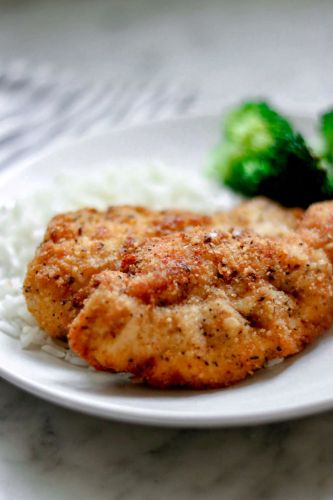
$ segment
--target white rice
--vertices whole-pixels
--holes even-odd
[[[272,368],[277,365],[283,362],[284,360],[284,358],[282,357],[278,358],[275,358],[270,360],[264,365],[266,369],[267,368]]]
[[[206,179],[200,173],[159,164],[151,165],[132,165],[96,169],[90,174],[80,179],[76,176],[68,174],[52,179],[48,185],[0,208],[0,333],[17,338],[23,349],[38,348],[50,355],[79,366],[86,366],[85,362],[73,354],[66,344],[50,338],[40,329],[32,316],[27,310],[22,291],[22,284],[27,264],[34,254],[36,248],[42,239],[48,221],[56,213],[77,209],[86,206],[91,206],[100,209],[116,204],[139,204],[154,208],[179,208],[195,210],[209,213],[221,209],[227,209],[239,200],[236,196]]]

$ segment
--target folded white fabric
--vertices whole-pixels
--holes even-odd
[[[196,100],[195,90],[161,81],[137,81],[132,77],[132,81],[124,82],[105,81],[101,83],[82,82],[79,75],[59,75],[54,69],[45,67],[31,68],[27,62],[16,62],[0,66],[0,169],[15,163],[28,160],[59,141],[63,142],[85,135],[100,133],[117,126],[162,119],[183,115],[190,112]]]

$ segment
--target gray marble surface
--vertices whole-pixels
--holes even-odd
[[[163,3],[150,0],[32,0],[28,1],[0,0],[0,35],[1,61],[22,60],[38,65],[51,66],[86,79],[96,80],[115,77],[128,81],[138,75],[169,82],[180,82],[195,90],[198,97],[196,112],[214,112],[225,102],[247,95],[268,95],[281,104],[304,110],[314,111],[332,102],[333,74],[332,58],[333,36],[333,3],[329,0],[264,1],[172,0]],[[217,430],[172,430],[120,424],[78,414],[39,400],[0,380],[0,500],[88,499],[210,499],[245,500],[249,499],[326,500],[333,498],[333,412],[296,421],[259,427]]]
[[[115,499],[176,500],[217,499],[240,500],[254,499],[273,500],[316,500],[333,498],[333,412],[293,422],[256,427],[218,430],[174,430],[121,424],[82,415],[49,404],[24,393],[1,381],[0,386],[1,407],[0,412],[0,500],[65,499]]]

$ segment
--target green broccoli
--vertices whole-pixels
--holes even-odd
[[[331,110],[326,112],[320,116],[319,125],[320,139],[321,145],[318,154],[321,159],[321,167],[326,171],[326,176],[323,187],[323,191],[326,195],[326,197],[333,197],[333,110]]]
[[[326,172],[318,160],[310,151],[301,135],[295,132],[287,120],[275,111],[266,102],[246,102],[229,113],[224,124],[224,137],[222,142],[215,150],[212,163],[213,174],[234,190],[246,196],[263,195],[274,199],[287,206],[307,206],[311,203],[325,198],[322,187],[326,180]]]
[[[333,110],[330,110],[321,115],[320,120],[320,131],[324,142],[323,151],[323,156],[328,162],[333,163]]]

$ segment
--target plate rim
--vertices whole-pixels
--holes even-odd
[[[7,371],[0,365],[0,377],[32,395],[62,407],[88,415],[115,421],[161,427],[190,428],[208,428],[252,426],[273,423],[300,418],[303,418],[332,409],[333,405],[333,396],[313,403],[299,405],[295,404],[287,406],[278,411],[252,412],[225,416],[221,415],[209,416],[204,416],[193,413],[193,415],[188,413],[184,416],[178,415],[174,412],[169,412],[165,410],[148,410],[128,407],[124,404],[120,405],[114,404],[107,408],[97,404],[92,404],[80,398],[61,395],[57,389],[50,393],[42,384],[34,382],[30,383],[20,376]]]
[[[94,133],[72,138],[69,140],[64,139],[51,145],[48,149],[43,150],[27,160],[19,160],[17,164],[6,167],[0,171],[0,186],[12,177],[41,162],[56,155],[64,153],[75,148],[97,140],[104,140],[111,136],[123,133],[123,132],[141,130],[155,126],[166,126],[174,124],[196,121],[214,121],[217,123],[222,120],[223,115],[232,107],[234,103],[222,105],[218,113],[208,113],[204,114],[198,113],[193,113],[179,117],[164,119],[163,118],[137,124],[129,125],[119,125],[106,132],[94,134]],[[315,115],[311,112],[300,112],[284,109],[280,105],[279,107],[286,116],[296,119],[314,119]]]

